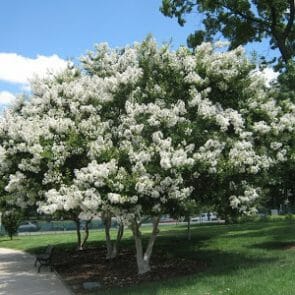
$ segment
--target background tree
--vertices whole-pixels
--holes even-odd
[[[194,216],[198,215],[201,211],[201,206],[194,200],[196,199],[190,199],[185,201],[180,206],[173,208],[175,210],[171,210],[170,216],[177,220],[183,220],[188,223],[187,224],[187,239],[191,241],[191,218]]]
[[[193,0],[162,0],[161,12],[168,17],[176,17],[181,27],[186,23],[185,16],[196,11],[204,15],[203,22],[204,27],[197,30],[188,37],[188,46],[194,48],[204,41],[212,41],[214,37],[220,38],[220,34],[230,41],[230,49],[236,48],[240,45],[244,45],[250,42],[259,42],[266,38],[270,39],[270,47],[273,49],[279,49],[281,56],[280,60],[286,65],[295,55],[295,25],[294,21],[295,9],[295,5],[294,0]]]
[[[2,223],[5,229],[5,230],[12,241],[14,235],[16,234],[22,218],[22,215],[20,210],[15,208],[12,208],[12,209],[4,211],[2,215]]]

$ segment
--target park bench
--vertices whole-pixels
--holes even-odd
[[[53,253],[53,247],[52,245],[48,245],[44,253],[38,254],[36,256],[35,264],[35,268],[39,262],[38,273],[39,273],[42,266],[50,266],[51,271],[53,271],[52,257]]]

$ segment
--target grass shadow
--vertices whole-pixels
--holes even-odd
[[[8,242],[12,240],[9,239],[2,239],[1,238],[0,243],[4,242]]]
[[[125,288],[116,288],[109,290],[101,290],[94,294],[117,295],[127,294],[131,295],[139,294],[143,295],[158,294],[161,290],[165,289],[165,291],[175,295],[174,290],[188,289],[190,285],[196,286],[201,278],[207,278],[235,274],[237,271],[251,269],[261,265],[270,265],[276,261],[276,258],[252,258],[239,253],[234,253],[215,250],[201,250],[196,253],[191,253],[191,259],[200,259],[207,262],[207,267],[194,273],[179,277],[174,277],[162,281],[152,282],[144,282],[139,285]]]
[[[285,222],[281,222],[279,223],[268,224],[267,228],[264,228],[263,225],[259,224],[260,223],[255,224],[251,224],[247,226],[242,228],[242,232],[241,233],[241,228],[239,225],[235,225],[227,232],[225,232],[225,236],[227,236],[233,238],[255,238],[263,236],[276,237],[277,239],[281,239],[285,237],[287,235],[285,234],[293,235],[295,238],[295,227],[293,228],[288,224]]]
[[[295,249],[295,241],[291,242],[292,241],[267,241],[269,242],[265,242],[251,245],[249,248],[253,248],[267,250],[286,250]]]
[[[8,242],[9,244],[9,242],[13,243],[17,241],[21,241],[22,239],[18,237],[13,237],[13,239],[11,239],[8,237],[6,238],[1,238],[0,241],[0,246],[2,242],[3,243],[7,243]],[[5,247],[6,248],[8,248],[9,245],[6,244]]]

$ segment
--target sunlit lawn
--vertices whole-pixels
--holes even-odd
[[[163,226],[155,247],[155,251],[161,251],[165,255],[187,257],[206,262],[208,266],[206,270],[190,276],[171,280],[146,284],[126,289],[120,289],[109,291],[101,291],[95,294],[144,294],[148,295],[152,294],[211,295],[225,294],[248,295],[295,295],[295,224],[280,221],[276,222],[254,223],[235,225],[193,226],[191,241],[187,241],[185,227],[181,226]],[[25,250],[31,252],[35,252],[49,244],[53,244],[59,247],[73,247],[75,242],[75,233],[65,233],[64,234],[29,236],[20,236],[11,241],[4,237],[0,239],[0,247],[6,247]],[[103,231],[91,231],[89,246],[103,246]],[[134,247],[129,231],[126,231],[122,247]],[[150,230],[146,227],[145,231]]]

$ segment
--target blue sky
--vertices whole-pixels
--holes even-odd
[[[44,73],[44,68],[50,65],[55,69],[64,66],[64,60],[77,58],[93,47],[94,43],[107,42],[113,47],[117,47],[143,40],[147,34],[152,33],[158,42],[167,42],[171,41],[174,48],[186,43],[186,38],[196,27],[201,25],[201,16],[196,14],[189,16],[188,22],[184,27],[180,27],[176,20],[165,17],[159,11],[161,0],[76,0],[2,0],[0,4],[1,11],[0,24],[0,34],[1,38],[0,49],[0,105],[11,100],[7,95],[14,95],[28,89],[28,79],[32,77],[34,71],[40,74]],[[247,51],[255,50],[269,56],[273,54],[266,43],[248,46]]]
[[[141,40],[149,33],[153,33],[160,42],[169,41],[172,36],[175,44],[185,44],[186,35],[190,32],[189,26],[182,28],[174,21],[165,17],[159,12],[160,0],[127,0],[123,1],[105,0],[24,0],[4,0],[2,5],[1,26],[0,30],[2,38],[1,52],[15,52],[29,57],[33,57],[38,54],[49,55],[56,53],[65,59],[81,55],[95,43],[106,41],[112,46],[123,46],[127,43],[132,43],[137,40]]]

